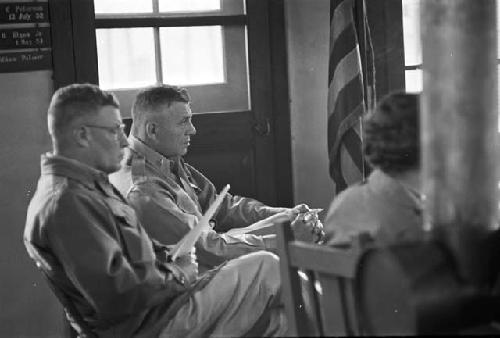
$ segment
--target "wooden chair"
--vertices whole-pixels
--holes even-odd
[[[28,245],[27,248],[31,257],[35,262],[37,267],[43,274],[49,286],[56,297],[63,306],[67,322],[69,327],[65,329],[67,334],[71,338],[93,338],[97,336],[88,325],[75,306],[67,296],[55,286],[53,282],[52,269],[46,258],[32,245]]]
[[[358,237],[348,249],[338,249],[294,240],[292,231],[288,222],[277,226],[278,248],[280,263],[283,299],[291,333],[296,336],[355,336],[362,335],[363,331],[360,320],[355,291],[355,276],[358,262],[364,247],[368,241],[367,235]],[[306,275],[309,281],[304,283],[299,274]],[[304,294],[309,298],[309,302],[304,302]]]

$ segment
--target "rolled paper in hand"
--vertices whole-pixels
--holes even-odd
[[[178,256],[188,254],[194,246],[199,237],[203,231],[210,228],[209,222],[222,202],[224,197],[228,191],[230,187],[229,183],[225,187],[210,206],[204,215],[200,219],[196,225],[179,241],[172,250],[171,258],[173,262]]]
[[[265,233],[265,234],[274,233],[271,227],[278,223],[288,220],[289,216],[286,214],[286,210],[282,212],[278,213],[256,222],[246,227],[240,228],[233,228],[227,231],[226,234],[233,236],[241,235],[250,233],[259,235]]]

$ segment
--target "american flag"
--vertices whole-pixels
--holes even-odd
[[[375,78],[373,53],[364,0],[330,0],[330,38],[328,107],[328,146],[330,166],[330,174],[335,183],[337,194],[348,186],[362,180],[367,173],[367,169],[362,152],[362,118],[375,102]]]

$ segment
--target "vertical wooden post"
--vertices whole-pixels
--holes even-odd
[[[485,272],[481,254],[482,241],[498,226],[498,180],[496,166],[499,153],[497,148],[498,122],[496,0],[426,0],[421,2],[422,6],[421,14],[423,66],[422,122],[422,156],[424,191],[426,198],[425,223],[427,228],[442,238],[454,255],[461,277],[474,281],[483,280]]]
[[[382,335],[394,333],[394,327],[407,334],[458,333],[463,329],[486,324],[498,315],[498,298],[491,289],[498,276],[500,233],[497,229],[498,219],[496,158],[500,155],[497,149],[497,55],[496,0],[421,0],[421,17],[424,83],[421,101],[422,164],[425,200],[424,219],[432,241],[371,250],[362,259],[357,277],[360,281],[360,302],[369,334]]]

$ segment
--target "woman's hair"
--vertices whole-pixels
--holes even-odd
[[[412,94],[401,92],[396,92],[385,96],[379,103],[372,114],[368,115],[365,121],[363,129],[364,135],[363,143],[364,145],[364,153],[367,160],[373,167],[378,168],[387,173],[396,172],[402,172],[420,167],[420,139],[419,116],[419,94]]]

